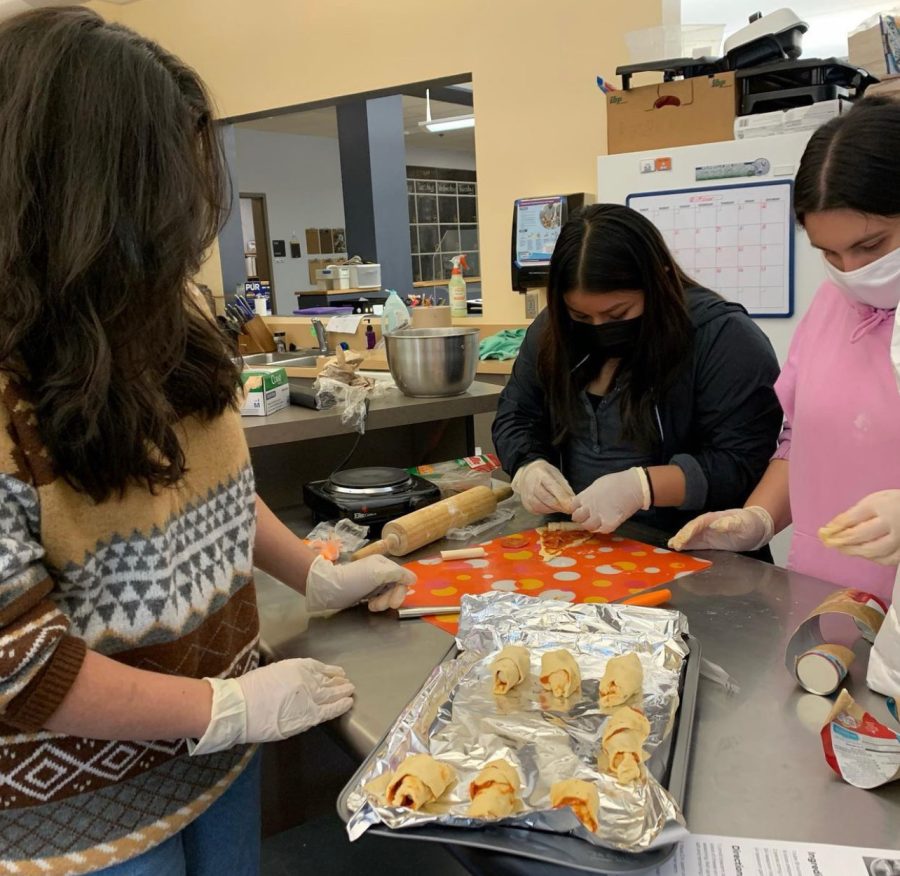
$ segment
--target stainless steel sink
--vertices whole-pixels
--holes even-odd
[[[276,352],[272,353],[265,353],[251,354],[244,356],[242,360],[237,360],[238,364],[242,361],[245,366],[269,366],[292,367],[306,367],[315,365],[320,354],[307,354],[295,352]]]

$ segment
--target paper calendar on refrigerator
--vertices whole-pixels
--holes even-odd
[[[651,220],[660,231],[676,260],[687,274],[699,284],[741,304],[755,317],[790,317],[793,312],[794,227],[791,206],[792,182],[786,181],[756,183],[633,194],[628,196],[627,204]]]

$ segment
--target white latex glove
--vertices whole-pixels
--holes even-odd
[[[306,603],[308,611],[315,613],[326,610],[340,610],[356,604],[369,596],[368,608],[372,611],[382,611],[388,608],[399,608],[405,598],[407,588],[417,580],[415,574],[383,556],[375,555],[343,565],[336,565],[318,556],[311,565],[306,582]]]
[[[760,506],[752,506],[747,508],[710,512],[703,514],[686,524],[668,543],[669,548],[676,551],[691,550],[725,550],[735,552],[746,552],[756,550],[767,544],[774,536],[774,522],[768,511]]]
[[[206,732],[196,744],[189,742],[190,755],[201,755],[227,749],[237,744],[274,741],[287,738],[343,714],[351,707],[354,688],[340,667],[327,665],[313,659],[300,658],[280,661],[251,671],[237,678],[205,678],[213,690],[212,715]]]
[[[824,529],[828,532],[824,543],[849,556],[862,557],[884,565],[897,565],[900,561],[900,490],[885,490],[868,495],[851,508],[836,517]]]
[[[576,496],[573,504],[572,519],[574,523],[582,525],[587,531],[607,533],[612,532],[639,510],[646,510],[650,508],[651,491],[646,475],[640,467],[634,467],[625,471],[602,476]]]
[[[537,459],[521,467],[516,473],[512,481],[512,488],[519,497],[526,510],[535,514],[548,514],[560,512],[571,515],[574,492],[559,469],[542,459]]]

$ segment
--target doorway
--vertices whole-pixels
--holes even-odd
[[[273,313],[277,312],[274,278],[272,267],[271,243],[269,235],[266,195],[262,193],[240,193],[240,211],[246,271],[248,279],[256,279],[270,287],[270,304]]]

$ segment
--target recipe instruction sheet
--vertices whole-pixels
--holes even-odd
[[[664,865],[648,872],[656,876],[900,876],[900,850],[871,849],[823,844],[760,840],[703,835],[692,835],[678,845],[674,856]]]

